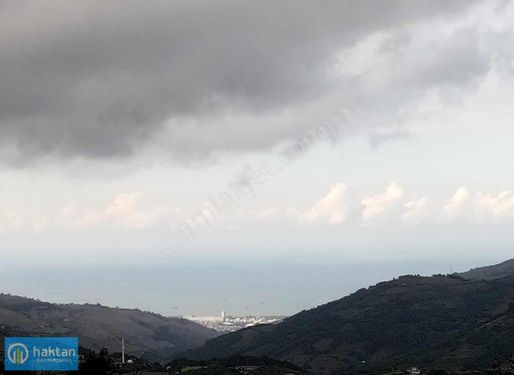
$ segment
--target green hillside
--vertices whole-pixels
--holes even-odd
[[[250,328],[216,338],[207,342],[203,347],[189,352],[189,357],[202,359],[237,355],[257,355],[287,361],[311,370],[315,373],[330,373],[334,371],[365,371],[377,368],[405,368],[413,365],[434,368],[441,366],[448,369],[457,370],[467,367],[486,368],[490,362],[508,360],[514,353],[512,322],[512,304],[514,300],[514,275],[495,280],[467,280],[457,275],[447,276],[439,275],[434,277],[405,276],[358,291],[347,297],[307,311],[303,311],[279,324]]]

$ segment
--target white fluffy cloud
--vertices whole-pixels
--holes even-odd
[[[107,206],[104,211],[106,216],[122,216],[129,215],[133,214],[136,210],[138,200],[141,198],[141,193],[122,193],[115,198],[112,203]]]
[[[311,209],[304,214],[301,218],[302,221],[311,222],[327,222],[330,224],[339,224],[345,221],[349,212],[348,193],[348,189],[346,185],[340,182],[330,188],[329,192],[315,203]]]
[[[479,191],[475,192],[471,192],[467,189],[461,186],[455,193],[445,204],[444,210],[450,219],[470,220],[475,221],[482,222],[491,220],[495,222],[507,220],[514,217],[514,192],[511,190],[502,191],[498,193],[484,192]]]
[[[361,203],[363,208],[362,215],[363,222],[368,222],[380,216],[395,207],[405,196],[405,192],[403,188],[392,181],[386,188],[385,192],[370,196],[363,199]]]
[[[80,226],[87,227],[101,225],[110,225],[134,228],[141,228],[146,227],[155,223],[169,211],[165,206],[161,206],[149,208],[143,208],[141,202],[143,195],[140,193],[121,193],[103,208],[88,211],[81,214],[81,210],[74,205],[67,205],[60,213],[68,213],[68,216],[73,215],[78,216],[76,221]]]
[[[496,195],[489,193],[477,193],[477,206],[479,211],[482,215],[489,216],[495,219],[499,219],[510,218],[514,216],[514,194],[512,190],[507,190],[500,193]]]
[[[462,215],[464,211],[468,208],[468,205],[471,199],[470,192],[464,187],[460,187],[454,194],[446,203],[444,206],[444,211],[448,214],[450,218],[453,218]]]
[[[309,209],[301,210],[294,206],[273,205],[246,209],[240,208],[237,212],[219,220],[224,223],[228,220],[231,225],[238,225],[239,219],[251,222],[271,223],[282,220],[304,224],[329,225],[348,224],[350,216],[360,217],[360,224],[366,226],[378,223],[422,225],[428,222],[448,224],[453,221],[467,222],[496,223],[514,219],[514,191],[486,192],[471,190],[465,187],[459,187],[447,200],[438,200],[433,196],[424,196],[414,191],[409,191],[395,182],[389,183],[382,192],[366,196],[342,182],[338,182],[329,188],[328,192],[313,203]],[[20,210],[5,210],[0,213],[0,230],[6,232],[15,232],[29,230],[44,231],[54,229],[74,228],[78,230],[91,228],[114,229],[139,229],[150,228],[171,224],[196,217],[193,210],[172,206],[168,201],[151,205],[142,193],[128,192],[119,194],[103,205],[89,207],[74,203],[70,203],[44,215],[29,214]]]
[[[315,203],[312,208],[300,215],[300,222],[339,224],[345,222],[353,211],[362,218],[362,223],[366,225],[371,223],[380,219],[400,219],[409,224],[418,224],[423,220],[427,219],[429,211],[428,199],[424,197],[419,197],[415,194],[406,192],[404,188],[395,182],[391,182],[386,187],[384,192],[364,197],[359,200],[360,193],[356,192],[350,195],[348,186],[342,183],[338,183],[331,187],[329,192]]]

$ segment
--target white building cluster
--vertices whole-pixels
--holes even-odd
[[[220,332],[232,332],[244,328],[262,324],[272,324],[281,321],[285,316],[253,316],[253,315],[237,317],[238,316],[229,316],[223,310],[219,316],[183,316],[183,318],[190,320]]]

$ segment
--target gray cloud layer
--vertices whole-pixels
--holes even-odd
[[[130,155],[151,138],[158,136],[168,120],[217,118],[228,111],[236,111],[258,117],[287,107],[301,106],[338,91],[338,84],[349,88],[344,101],[353,105],[381,107],[369,93],[370,84],[363,78],[350,75],[336,81],[330,72],[340,51],[347,49],[376,32],[398,30],[397,34],[383,45],[383,54],[399,61],[389,73],[397,79],[396,95],[384,101],[383,107],[400,106],[414,93],[434,85],[459,85],[485,73],[489,63],[481,53],[473,30],[464,29],[448,40],[434,44],[431,51],[419,49],[409,30],[416,25],[446,17],[454,17],[472,5],[470,1],[340,1],[281,0],[277,1],[131,1],[13,1],[0,1],[0,144],[12,160],[24,161],[43,156],[98,158]],[[181,157],[222,149],[244,149],[253,147],[249,134],[257,132],[267,135],[254,147],[268,147],[294,133],[294,123],[279,131],[266,128],[277,125],[252,121],[231,126],[221,126],[215,121],[205,121],[205,131],[188,131],[187,125],[172,127],[169,133],[169,147],[180,149]]]

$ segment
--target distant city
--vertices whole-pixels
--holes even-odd
[[[244,328],[262,324],[270,324],[277,323],[283,320],[287,316],[256,316],[252,315],[244,316],[231,316],[226,314],[223,310],[218,316],[183,316],[181,317],[195,322],[219,332],[232,332]]]

